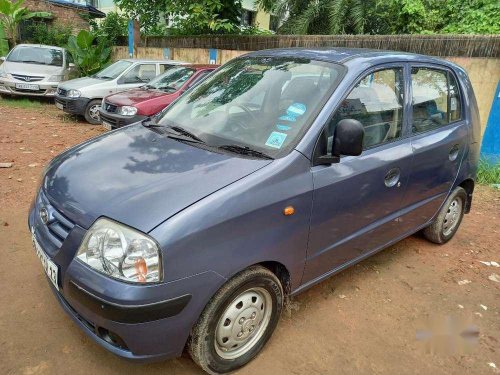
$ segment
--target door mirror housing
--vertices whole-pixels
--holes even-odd
[[[6,58],[7,57],[4,56],[0,57],[0,61],[2,61],[2,62],[6,60]]]
[[[74,68],[77,66],[73,63],[69,63],[68,66],[70,68]]]
[[[335,128],[335,133],[333,137],[330,137],[331,143],[326,139],[323,140],[324,146],[323,150],[331,149],[330,154],[317,156],[315,159],[314,165],[328,165],[340,162],[340,155],[351,156],[359,156],[363,150],[363,144],[365,131],[363,125],[358,121],[354,119],[344,119],[339,122]]]
[[[337,124],[333,141],[332,150],[333,157],[334,156],[340,157],[341,155],[352,156],[357,156],[361,155],[363,148],[364,135],[365,133],[363,125],[358,121],[354,119],[344,119]]]

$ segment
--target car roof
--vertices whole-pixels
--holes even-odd
[[[160,63],[179,64],[187,64],[186,62],[174,60],[164,59],[145,59],[129,58],[125,58],[120,60],[127,61],[134,63]]]
[[[405,52],[384,50],[357,48],[328,47],[322,48],[288,48],[270,49],[251,52],[245,55],[246,56],[292,57],[305,58],[342,64],[348,62],[359,60],[368,61],[373,64],[391,59],[401,61],[409,61],[432,62],[454,66],[456,65],[445,60],[430,56]]]
[[[49,48],[59,50],[64,50],[64,48],[55,46],[40,44],[17,44],[16,47],[34,47]]]
[[[188,67],[200,70],[205,69],[216,69],[221,65],[213,64],[187,64],[186,67]]]

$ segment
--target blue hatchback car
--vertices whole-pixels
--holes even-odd
[[[230,61],[189,91],[156,118],[119,129],[90,140],[58,156],[49,164],[29,215],[29,224],[35,248],[63,310],[97,343],[123,358],[146,361],[179,356],[186,349],[205,372],[226,373],[247,364],[265,346],[277,324],[286,299],[420,230],[428,240],[442,245],[455,236],[464,214],[470,212],[480,148],[480,122],[472,86],[464,70],[450,62],[422,55],[357,49],[280,49],[254,52]]]

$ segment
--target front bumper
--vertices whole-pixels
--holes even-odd
[[[106,111],[101,108],[100,111],[100,115],[103,125],[109,124],[111,127],[111,129],[116,129],[128,125],[142,121],[149,116],[138,115],[132,116],[125,116],[114,113],[110,113]]]
[[[61,109],[65,112],[69,114],[76,115],[84,115],[86,110],[87,106],[91,99],[87,98],[73,98],[63,97],[59,95],[55,95],[56,106]]]
[[[0,94],[14,95],[19,96],[49,97],[55,97],[57,89],[59,82],[28,82],[30,84],[38,86],[38,90],[26,89],[20,89],[16,88],[16,84],[27,84],[27,82],[20,81],[2,78],[0,78]]]
[[[29,213],[29,228],[34,228],[37,240],[48,256],[59,268],[59,292],[50,284],[54,294],[65,311],[91,339],[106,349],[123,358],[143,362],[165,359],[181,355],[191,330],[209,299],[225,281],[223,277],[211,271],[189,277],[160,284],[142,286],[111,279],[91,269],[74,258],[86,231],[75,224],[59,249],[51,241],[50,225],[44,225],[39,218],[38,208],[42,205],[52,213],[53,207],[44,195],[40,194]]]

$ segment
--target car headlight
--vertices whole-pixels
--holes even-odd
[[[137,114],[138,110],[136,107],[130,106],[122,106],[120,110],[120,114],[126,116],[133,116]]]
[[[5,72],[6,71],[0,70],[0,78],[10,78],[11,76],[10,74]]]
[[[68,90],[67,95],[68,98],[79,98],[81,96],[81,92],[77,90],[71,89],[72,90]]]
[[[103,218],[97,220],[88,231],[78,251],[77,259],[86,264],[91,268],[107,276],[127,282],[138,283],[153,283],[162,281],[161,260],[160,251],[155,241],[149,237],[133,229],[107,219]]]
[[[62,75],[54,75],[50,77],[49,77],[48,81],[51,82],[61,82],[64,78],[64,76]]]

